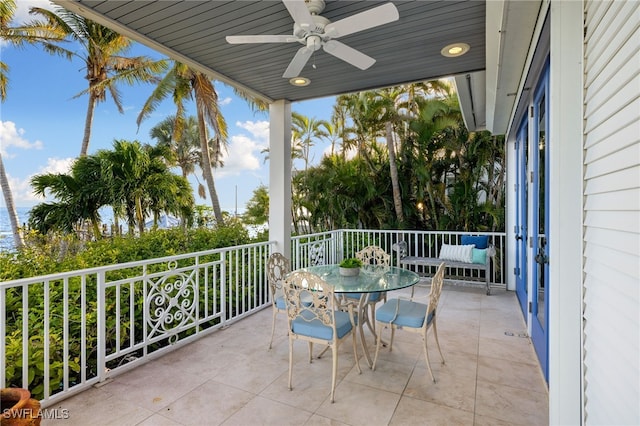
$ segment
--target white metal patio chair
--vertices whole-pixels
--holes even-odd
[[[308,272],[296,271],[285,277],[283,288],[284,296],[286,303],[289,328],[289,380],[288,387],[292,391],[293,349],[294,340],[308,341],[309,347],[309,362],[312,362],[313,343],[328,345],[332,350],[332,372],[331,401],[333,404],[337,376],[338,358],[338,349],[341,342],[351,334],[355,360],[358,372],[361,373],[356,346],[355,322],[352,303],[347,306],[347,312],[338,310],[338,303],[335,298],[333,286],[327,283],[317,275]]]
[[[365,273],[373,273],[376,271],[381,271],[390,266],[390,255],[386,253],[383,249],[377,246],[368,246],[355,253],[356,258],[362,261],[363,265],[361,269]],[[366,302],[366,306],[362,310],[363,316],[362,320],[366,323],[372,333],[375,335],[375,307],[378,302],[382,301],[386,301],[386,292],[369,293]],[[359,300],[363,294],[360,293],[346,293],[345,297]]]
[[[419,334],[422,338],[424,353],[428,369],[434,382],[436,381],[430,364],[427,341],[427,334],[429,329],[433,329],[433,333],[443,365],[445,362],[438,339],[436,322],[437,318],[436,312],[442,290],[445,268],[444,261],[439,266],[431,281],[431,286],[427,304],[399,298],[390,299],[376,310],[376,321],[379,327],[377,337],[375,354],[372,369],[375,370],[380,347],[382,343],[381,337],[383,327],[389,327],[391,331],[391,337],[388,350],[392,350],[395,329],[402,329]]]
[[[267,264],[267,277],[271,298],[273,314],[272,330],[269,349],[271,349],[275,331],[276,317],[279,312],[286,313],[286,304],[283,296],[282,287],[282,282],[286,274],[290,272],[290,261],[279,252],[275,252],[270,255]]]

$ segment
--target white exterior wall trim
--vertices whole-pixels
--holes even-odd
[[[580,424],[582,417],[582,333],[583,207],[583,30],[583,2],[552,1],[550,13],[550,70],[549,78],[550,100],[550,146],[549,241],[549,327],[548,331],[549,349],[549,422],[557,425]]]

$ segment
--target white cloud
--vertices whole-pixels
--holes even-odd
[[[232,98],[230,97],[225,97],[224,99],[220,100],[219,101],[219,105],[223,106],[228,105],[232,102]]]
[[[248,131],[254,138],[256,138],[258,143],[264,147],[268,146],[269,136],[269,121],[255,121],[236,122],[237,126]]]
[[[12,25],[18,25],[29,21],[36,18],[28,13],[30,8],[35,7],[42,8],[50,10],[54,10],[54,5],[50,1],[46,0],[18,0],[16,3],[16,11]]]
[[[42,149],[43,143],[40,141],[31,142],[24,138],[25,130],[21,128],[17,128],[14,122],[8,121],[0,121],[0,154],[5,157],[10,158],[10,156],[7,151],[8,147],[12,146],[23,149]]]
[[[264,156],[261,151],[268,146],[269,125],[268,121],[247,121],[243,122],[237,122],[235,125],[247,131],[250,135],[249,136],[242,134],[231,136],[227,150],[222,154],[223,167],[215,170],[215,177],[236,176],[248,171],[256,171],[261,167]]]
[[[8,175],[8,179],[11,190],[15,206],[29,206],[51,200],[49,197],[43,198],[34,194],[31,187],[30,182],[31,178],[36,175],[48,173],[68,173],[70,170],[75,158],[48,158],[46,166],[42,167],[35,173],[23,179],[18,179]]]
[[[217,177],[222,177],[234,175],[239,175],[247,171],[253,171],[259,169],[261,165],[261,161],[257,156],[263,148],[253,140],[243,135],[237,135],[232,137],[227,150],[222,157],[224,167],[217,169],[215,173]]]
[[[54,173],[68,173],[71,171],[71,167],[76,159],[76,158],[69,157],[67,158],[47,158],[47,165],[42,168],[35,174]]]

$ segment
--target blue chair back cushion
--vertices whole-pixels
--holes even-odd
[[[376,310],[376,321],[387,323],[392,323],[398,326],[403,327],[419,328],[423,325],[427,309],[427,305],[420,303],[407,300],[399,299],[398,315],[396,317],[396,310],[398,302],[398,299],[391,299]],[[432,315],[430,314],[428,318],[429,323],[432,319]]]
[[[276,298],[275,303],[277,308],[281,310],[285,310],[286,308],[286,304],[285,300],[283,296],[280,296]]]
[[[293,333],[329,341],[333,339],[333,331],[331,327],[325,325],[310,312],[308,311],[302,311],[300,315],[306,318],[306,319],[298,317],[292,321],[292,329]],[[336,330],[339,338],[343,337],[353,328],[347,312],[337,311],[335,312]]]
[[[489,236],[477,236],[463,235],[461,238],[461,245],[475,245],[475,249],[486,249],[488,246]]]

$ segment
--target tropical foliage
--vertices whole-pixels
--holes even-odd
[[[68,233],[81,230],[85,221],[90,221],[94,238],[101,238],[99,210],[108,205],[113,209],[114,218],[125,217],[128,223],[128,229],[131,234],[136,228],[139,234],[144,233],[146,218],[153,217],[156,222],[160,214],[164,213],[179,216],[185,224],[191,223],[194,201],[191,187],[186,179],[171,173],[165,161],[166,156],[171,154],[165,149],[143,145],[136,141],[115,140],[113,150],[100,150],[94,155],[79,157],[74,163],[69,174],[46,174],[34,176],[31,182],[35,192],[43,196],[49,193],[55,197],[57,201],[49,203],[42,203],[32,208],[29,221],[30,227],[44,234],[54,230]]]
[[[261,185],[254,190],[252,198],[248,201],[243,219],[246,224],[255,224],[257,225],[267,223],[269,216],[269,196],[268,189],[265,185]]]
[[[185,101],[194,100],[197,114],[197,122],[201,159],[200,164],[204,179],[207,185],[216,220],[219,225],[223,225],[224,221],[214,181],[212,168],[222,166],[221,159],[223,151],[227,146],[227,124],[220,111],[219,101],[212,79],[203,73],[195,70],[186,65],[173,60],[173,65],[159,83],[145,103],[137,119],[138,125],[153,112],[162,100],[171,96],[176,106],[176,113],[173,124],[173,139],[179,140],[186,126],[185,107]],[[213,137],[209,138],[207,125],[213,129]]]
[[[292,191],[292,211],[294,230],[297,234],[347,227],[358,227],[378,229],[412,229],[486,231],[504,230],[504,140],[487,132],[467,132],[455,96],[446,82],[434,81],[337,97],[330,122],[316,120],[294,113],[292,119],[292,152],[300,152],[322,139],[328,139],[332,145],[331,154],[324,156],[316,166],[306,168],[293,174]],[[251,201],[251,212],[268,211],[268,192],[258,188]]]
[[[77,97],[88,94],[88,101],[83,138],[80,155],[86,155],[88,151],[94,112],[97,103],[106,101],[108,93],[120,113],[124,112],[121,96],[118,87],[121,84],[133,85],[141,83],[157,83],[159,73],[167,68],[166,60],[156,60],[143,56],[132,57],[124,56],[130,49],[133,43],[130,39],[108,28],[58,6],[53,11],[42,8],[32,7],[30,13],[40,18],[29,25],[38,28],[50,28],[57,34],[62,34],[64,38],[74,42],[74,48],[68,49],[52,43],[46,45],[45,50],[53,54],[58,54],[70,59],[76,57],[81,59],[87,68],[85,77],[88,81],[88,88],[75,96]],[[83,48],[79,51],[74,50],[77,43]]]

